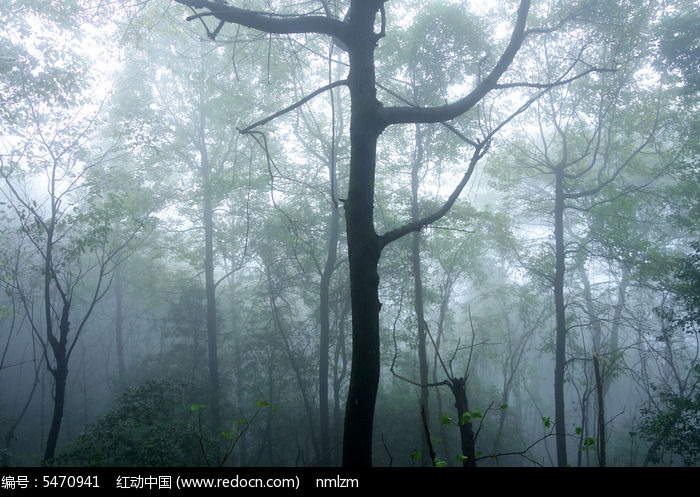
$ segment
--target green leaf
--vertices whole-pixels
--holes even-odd
[[[550,428],[551,426],[551,418],[547,416],[542,416],[542,418],[541,418],[545,428]]]
[[[504,403],[502,404],[501,404],[499,408],[502,410],[504,410],[508,408],[508,404]]]
[[[198,412],[203,410],[207,408],[207,406],[203,404],[194,404],[189,407],[190,412]]]
[[[435,463],[434,464],[435,467],[445,467],[447,466],[447,462],[445,461],[441,461],[436,459]]]
[[[580,427],[576,427],[575,429],[575,433],[578,435],[580,435],[582,432],[582,428]]]
[[[417,450],[414,450],[411,455],[412,460],[415,462],[419,462],[422,458],[421,452]]]
[[[449,416],[445,415],[443,415],[441,419],[441,424],[444,426],[451,425],[452,421],[452,420]]]
[[[462,454],[457,454],[456,457],[457,460],[462,463],[468,460],[469,459],[468,456],[466,456]]]

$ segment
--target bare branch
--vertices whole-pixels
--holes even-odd
[[[337,87],[340,86],[346,86],[349,82],[346,80],[340,80],[319,88],[303,98],[291,105],[273,114],[238,131],[243,134],[248,134],[255,128],[263,125],[286,113],[299,107],[312,99],[319,94]]]
[[[312,15],[287,15],[244,9],[212,1],[200,0],[175,0],[181,4],[196,9],[207,9],[207,11],[189,16],[187,21],[207,17],[214,17],[219,20],[228,23],[234,23],[267,33],[283,34],[304,33],[317,33],[333,36],[347,43],[349,32],[347,25],[339,20],[324,16]]]
[[[591,67],[582,72],[575,75],[569,78],[563,79],[559,79],[555,82],[541,83],[519,82],[505,83],[496,85],[494,89],[524,88],[547,89],[568,84],[584,77],[592,73],[613,72],[617,69],[609,68],[605,68]]]

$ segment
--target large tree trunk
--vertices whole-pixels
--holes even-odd
[[[557,465],[561,467],[567,466],[564,382],[566,362],[566,338],[567,334],[565,312],[564,285],[565,261],[564,228],[564,168],[556,168],[555,173],[555,202],[554,213],[555,261],[554,294],[555,303],[556,325],[555,366],[554,391],[555,407],[555,433],[557,453]]]
[[[470,421],[464,422],[466,417],[464,416],[469,410],[466,392],[466,381],[462,378],[452,378],[450,386],[455,399],[455,407],[457,411],[460,431],[461,447],[462,455],[466,457],[463,460],[463,467],[476,467],[476,454],[473,427]]]
[[[44,457],[44,463],[50,462],[54,457],[57,445],[63,417],[65,401],[67,379],[68,373],[68,357],[67,344],[68,334],[70,327],[69,319],[70,311],[70,301],[64,303],[59,326],[59,338],[57,341],[53,335],[49,335],[49,341],[55,360],[55,367],[49,367],[50,371],[54,378],[54,400],[53,413],[46,445]]]
[[[343,467],[368,467],[372,465],[372,441],[374,412],[380,374],[379,323],[380,302],[378,296],[379,277],[378,266],[381,249],[380,240],[375,230],[373,215],[376,163],[376,147],[381,128],[378,112],[380,105],[376,98],[374,59],[374,50],[377,37],[373,30],[375,16],[382,1],[367,1],[352,3],[350,21],[355,37],[349,52],[350,70],[348,78],[351,98],[351,160],[348,193],[346,201],[346,221],[352,305],[352,363],[344,426]]]

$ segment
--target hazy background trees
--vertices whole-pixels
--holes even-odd
[[[348,436],[359,445],[345,456],[345,464],[406,465],[697,465],[700,450],[698,306],[697,3],[689,1],[621,2],[367,2],[347,19],[350,1],[248,2],[258,26],[238,16],[217,20],[218,2],[36,2],[12,0],[1,5],[0,64],[0,411],[3,465],[326,466],[342,464]],[[351,371],[369,372],[353,330],[364,315],[351,301],[351,286],[377,269],[376,405],[349,426],[372,435],[363,441],[344,428]],[[362,104],[347,74],[368,39],[351,30],[372,32],[373,89],[382,105],[369,113],[385,120],[375,134],[377,175],[369,182],[351,178],[351,167],[363,167],[352,154],[351,124]],[[376,266],[351,276],[348,243],[363,251],[345,221],[363,197],[365,228],[377,235]],[[466,113],[430,114],[478,88],[489,88]],[[368,388],[361,376],[351,392]]]

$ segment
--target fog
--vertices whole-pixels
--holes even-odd
[[[700,248],[698,234],[698,11],[696,1],[598,2],[345,1],[253,2],[190,0],[29,2],[9,0],[0,5],[0,386],[0,466],[203,467],[561,467],[697,466],[700,449]]]

